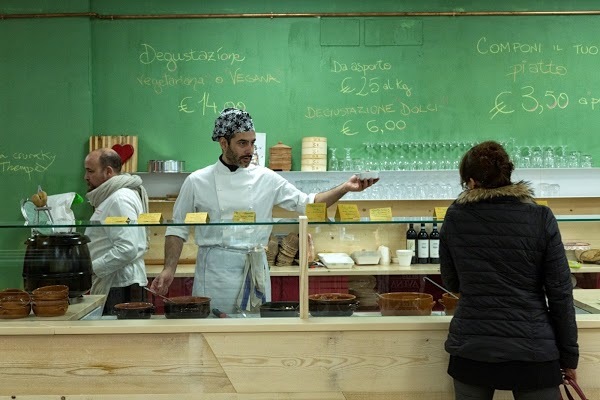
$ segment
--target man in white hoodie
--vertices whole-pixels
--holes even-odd
[[[92,261],[93,274],[91,294],[107,295],[103,314],[112,314],[114,305],[122,302],[141,301],[145,298],[143,287],[148,284],[143,257],[147,249],[147,233],[145,227],[132,227],[100,225],[87,227],[85,233],[92,240],[88,245]],[[120,156],[111,148],[102,148],[90,152],[85,160],[85,177],[89,190],[86,196],[94,208],[94,213],[89,221],[103,222],[108,216],[126,217],[130,220],[138,220],[138,215],[148,211],[148,199],[140,177],[121,172],[122,162]]]

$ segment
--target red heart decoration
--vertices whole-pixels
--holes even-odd
[[[128,144],[120,145],[122,144],[117,144],[112,146],[112,149],[116,151],[119,155],[121,159],[123,164],[125,164],[125,162],[131,158],[134,153],[134,148],[132,145]]]

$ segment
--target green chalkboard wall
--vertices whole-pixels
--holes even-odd
[[[350,147],[356,153],[365,149],[364,143],[438,143],[467,142],[491,138],[528,146],[548,144],[583,150],[600,160],[600,139],[597,133],[600,122],[600,41],[597,28],[600,16],[426,16],[378,17],[365,15],[314,17],[318,14],[388,12],[582,11],[597,8],[596,0],[497,1],[358,1],[282,0],[213,2],[145,0],[49,1],[2,0],[0,14],[79,13],[57,17],[0,18],[0,221],[20,221],[19,200],[32,194],[40,183],[49,193],[84,192],[83,165],[90,135],[138,135],[138,167],[143,171],[148,160],[169,158],[186,160],[189,171],[215,162],[219,147],[209,139],[214,118],[223,107],[234,105],[245,107],[254,117],[257,130],[267,134],[267,148],[281,141],[293,148],[293,169],[299,169],[302,136],[326,136],[330,147]],[[0,261],[0,286],[19,285],[20,264],[8,253]],[[0,232],[0,248],[22,250],[26,231],[5,229]],[[167,18],[171,14],[211,14],[240,14],[241,18]],[[247,13],[294,13],[296,17],[245,18]],[[81,219],[90,215],[89,207],[79,206],[75,211]],[[118,17],[125,15],[158,17],[142,19]]]
[[[95,21],[92,25],[94,122],[95,134],[131,133],[139,135],[141,168],[148,159],[183,158],[192,170],[212,162],[221,149],[209,141],[213,122],[220,109],[233,105],[245,108],[253,115],[258,132],[267,132],[267,148],[281,141],[293,148],[293,169],[300,169],[302,136],[325,136],[330,147],[351,147],[356,152],[365,150],[364,142],[444,142],[515,138],[520,145],[565,145],[598,154],[600,136],[592,134],[600,128],[600,41],[597,36],[598,16],[520,17],[441,17],[222,19]]]

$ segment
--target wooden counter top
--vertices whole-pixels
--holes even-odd
[[[437,264],[420,264],[403,267],[391,264],[387,266],[381,265],[356,265],[349,269],[341,269],[313,268],[309,269],[309,276],[341,276],[386,275],[440,275],[440,266]],[[270,266],[270,274],[272,277],[283,276],[299,276],[299,266]],[[176,271],[176,277],[194,277],[195,264],[179,264]],[[572,268],[571,273],[593,273],[600,272],[600,265],[592,264],[585,264],[580,268]],[[147,276],[152,278],[157,276],[163,270],[163,265],[146,265]]]

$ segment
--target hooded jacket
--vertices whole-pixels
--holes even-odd
[[[570,273],[557,222],[551,210],[535,203],[532,191],[527,183],[521,182],[493,189],[476,188],[464,191],[448,209],[440,233],[440,257],[442,280],[448,290],[462,294],[450,326],[445,348],[451,355],[490,363],[510,361],[541,362],[559,360],[562,368],[576,368],[578,361],[577,331]]]

